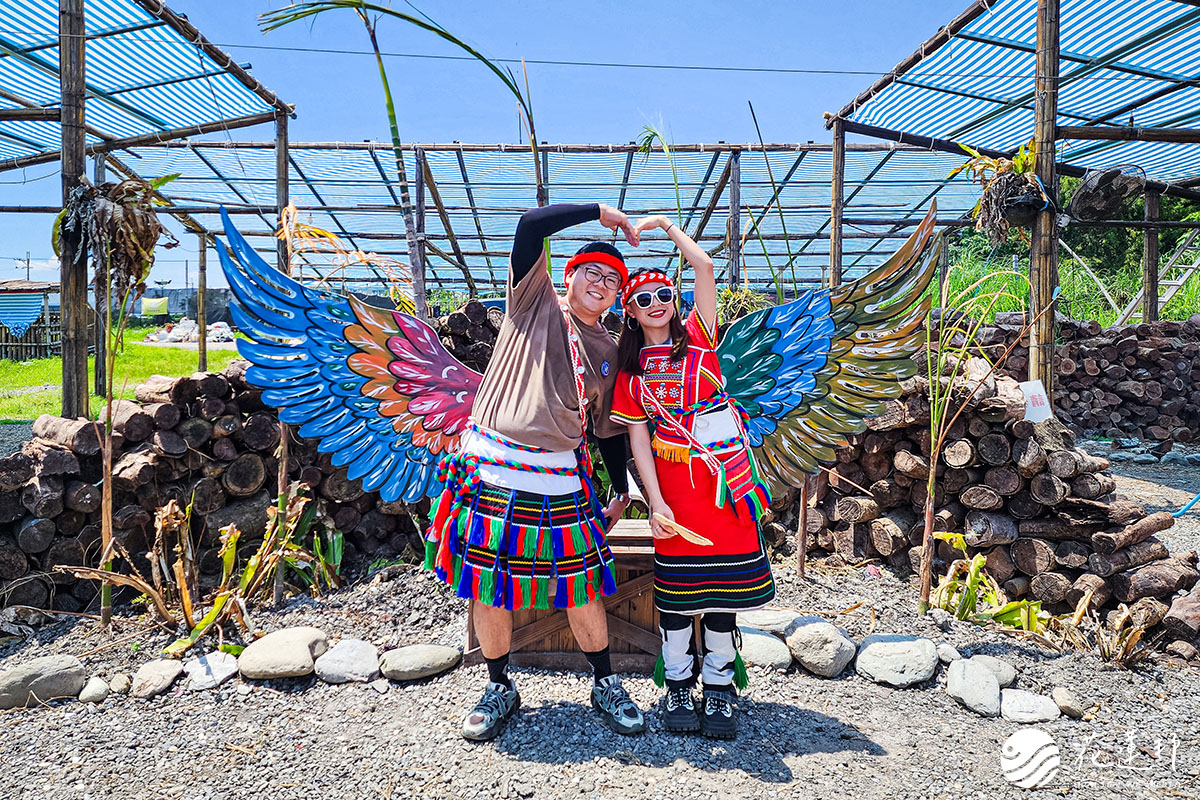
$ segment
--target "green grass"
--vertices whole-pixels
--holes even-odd
[[[1097,321],[1104,327],[1114,324],[1119,313],[1137,293],[1142,283],[1141,270],[1134,266],[1124,266],[1108,273],[1100,273],[1100,277],[1117,306],[1117,311],[1109,304],[1091,276],[1066,254],[1062,254],[1059,270],[1059,282],[1062,288],[1059,303],[1061,311],[1075,321]],[[995,308],[996,312],[1024,310],[1029,291],[1027,281],[1012,274],[1011,258],[986,258],[982,254],[960,251],[951,257],[950,290],[952,295],[984,277],[977,290],[981,295],[1002,289],[1016,298],[1002,298]],[[1200,312],[1200,275],[1194,275],[1163,308],[1160,317],[1165,320],[1185,320]],[[1028,258],[1018,260],[1017,270],[1023,275],[1028,275]]]
[[[31,420],[44,413],[61,414],[61,358],[56,357],[25,362],[0,361],[0,421],[20,421]],[[182,348],[156,347],[136,344],[153,328],[128,330],[126,337],[127,345],[116,361],[114,388],[117,397],[132,399],[135,387],[153,374],[184,376],[197,371],[197,351]],[[208,366],[210,371],[220,371],[238,357],[235,350],[209,349]],[[92,397],[89,402],[93,414],[98,413],[104,402],[102,397]],[[91,386],[95,357],[89,357],[89,386]],[[34,391],[28,389],[48,385],[52,388]]]

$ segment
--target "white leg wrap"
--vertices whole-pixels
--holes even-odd
[[[664,661],[666,679],[672,681],[682,681],[692,678],[695,665],[694,656],[690,653],[693,628],[690,626],[684,629],[673,630],[659,629],[663,639],[662,653]]]
[[[734,663],[737,653],[733,632],[714,631],[701,626],[705,653],[702,666],[702,681],[705,686],[720,686],[733,684],[734,674]]]

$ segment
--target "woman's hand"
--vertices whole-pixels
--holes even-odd
[[[652,534],[655,539],[667,539],[678,535],[675,530],[661,523],[661,522],[654,517],[658,515],[672,522],[676,520],[672,509],[664,503],[652,504],[650,510]]]
[[[666,231],[671,227],[672,223],[669,218],[664,215],[654,215],[645,217],[638,221],[634,228],[636,234],[640,237],[641,233],[646,230],[655,228],[659,228]]]
[[[635,247],[639,245],[640,232],[635,229],[625,213],[604,204],[599,204],[600,216],[600,223],[615,232],[618,228],[622,231],[629,245]]]

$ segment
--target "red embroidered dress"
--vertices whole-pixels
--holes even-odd
[[[627,425],[650,424],[657,476],[663,498],[680,524],[714,541],[712,546],[694,545],[680,536],[655,540],[655,601],[660,611],[691,614],[721,611],[744,611],[762,607],[774,598],[774,584],[756,521],[771,500],[766,485],[760,480],[744,435],[743,419],[734,402],[724,392],[715,336],[694,311],[685,322],[689,345],[682,361],[671,360],[671,343],[643,347],[640,357],[643,376],[618,372],[611,418]]]

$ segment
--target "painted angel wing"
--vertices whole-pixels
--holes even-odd
[[[350,479],[362,479],[364,490],[379,491],[383,500],[412,502],[436,494],[438,461],[466,428],[481,377],[449,355],[434,331],[425,322],[401,312],[375,308],[351,296],[346,297],[304,286],[267,265],[221,212],[232,258],[223,247],[216,248],[236,302],[230,306],[235,323],[252,341],[238,341],[238,351],[253,364],[246,372],[247,381],[263,390],[263,402],[278,409],[280,420],[297,426],[300,437],[319,439],[318,451],[332,453],[333,465],[347,467]]]
[[[817,461],[835,461],[834,447],[845,442],[845,435],[865,431],[866,419],[882,413],[887,400],[900,396],[900,381],[912,375],[916,366],[911,357],[921,345],[930,298],[918,301],[934,275],[943,239],[934,233],[935,203],[911,236],[886,262],[857,281],[829,290],[807,291],[793,302],[747,315],[730,326],[717,349],[727,390],[748,412],[747,433],[761,469],[773,485],[800,486],[806,474],[817,472]]]

